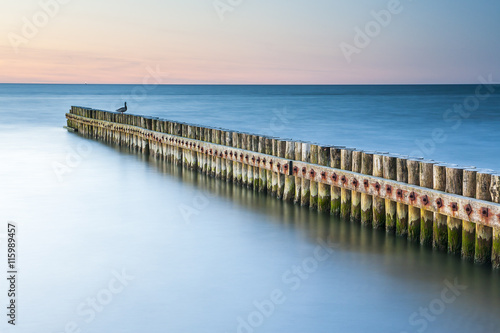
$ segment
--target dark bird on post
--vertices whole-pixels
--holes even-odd
[[[127,111],[127,102],[125,102],[124,105],[124,107],[122,107],[116,110],[118,112],[119,112],[123,113]]]

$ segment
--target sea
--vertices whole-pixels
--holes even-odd
[[[66,114],[72,105],[113,111],[127,102],[128,113],[155,116],[171,120],[283,138],[382,152],[389,152],[470,167],[500,171],[500,86],[479,83],[475,85],[106,85],[0,84],[0,328],[0,332],[32,333],[107,332],[243,333],[404,332],[500,332],[500,273],[378,231],[274,199],[269,196],[202,175],[116,145],[89,139],[63,129]],[[11,284],[7,255],[11,238],[15,238],[15,285]],[[15,305],[15,319],[12,323],[12,299]]]

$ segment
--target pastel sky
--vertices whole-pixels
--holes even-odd
[[[0,5],[0,83],[142,83],[152,70],[161,72],[159,83],[167,84],[192,83],[279,84],[468,83],[476,83],[478,77],[492,74],[495,81],[500,81],[500,0],[401,0],[397,6],[397,0],[144,0],[34,0],[12,1],[1,0]],[[397,7],[390,19],[386,15],[377,23],[372,12],[378,12]],[[370,38],[357,37],[359,29]],[[349,62],[344,53],[350,49]],[[219,4],[219,13],[213,4]]]

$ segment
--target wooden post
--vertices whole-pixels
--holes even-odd
[[[373,220],[372,224],[374,229],[385,229],[385,199],[379,198],[375,196],[373,198]],[[378,153],[373,155],[373,176],[384,178],[383,167],[383,160],[384,156],[389,153]]]
[[[492,254],[491,259],[493,269],[500,269],[500,229],[493,226]],[[496,203],[500,203],[500,173],[496,173],[492,175],[491,180],[490,192],[492,197],[492,201]]]
[[[351,206],[351,221],[361,221],[361,193],[356,191],[352,191]],[[362,161],[363,151],[353,151],[352,156],[352,171],[357,173],[361,173]],[[357,183],[356,183],[355,187],[363,186],[362,181],[364,180],[356,178]]]
[[[310,198],[309,207],[312,209],[318,209],[318,183],[314,181],[310,181]],[[319,146],[316,144],[311,144],[310,155],[310,163],[314,164],[318,164],[318,158]]]
[[[467,220],[462,220],[462,250],[461,252],[462,256],[465,260],[472,261],[474,260],[475,250],[475,231],[476,227],[474,223]],[[473,169],[464,169],[463,174],[463,196],[474,198],[476,197],[476,178],[477,170]],[[472,213],[472,208],[469,212]]]
[[[227,164],[225,158],[225,152],[227,152],[227,148],[224,147],[220,149],[219,153],[219,157],[221,165],[220,170],[220,177],[222,180],[226,180],[227,176]],[[227,132],[224,130],[220,130],[221,135],[220,144],[226,146],[227,146],[226,139]]]
[[[226,179],[228,182],[232,182],[234,177],[233,172],[233,162],[230,158],[229,154],[227,154],[227,156],[225,151],[224,154],[226,158]],[[233,132],[231,131],[227,131],[226,134],[226,146],[230,147],[234,147],[233,144]]]
[[[310,182],[307,178],[302,178],[301,187],[301,205],[304,206],[309,206],[310,204]],[[304,162],[310,162],[311,152],[311,144],[306,142],[305,142],[303,143],[302,144],[302,156],[301,160]],[[304,172],[308,173],[308,170],[298,170],[298,172],[304,174]]]
[[[408,208],[408,239],[413,242],[420,242],[420,224],[421,222],[420,209],[410,205]],[[420,186],[420,160],[414,159],[407,159],[408,177],[408,184]]]
[[[214,153],[215,161],[215,177],[218,178],[222,178],[222,161],[220,157],[220,152],[221,154],[220,148],[216,149]],[[219,129],[215,129],[215,143],[220,145],[221,143],[221,139],[222,131]]]
[[[373,222],[373,203],[372,196],[364,193],[361,193],[361,223],[367,226],[371,226]],[[373,175],[373,152],[363,152],[361,158],[362,158],[361,169],[361,173],[365,175]],[[360,178],[359,182],[360,182],[358,186],[362,186],[365,187],[364,180]]]
[[[248,172],[247,181],[247,187],[252,188],[253,188],[254,184],[254,170],[253,166],[249,165],[247,167],[247,174]],[[246,149],[250,151],[253,151],[253,135],[251,134],[247,134],[246,139],[247,137],[247,142]],[[250,157],[246,155],[245,156],[245,162],[249,162]]]
[[[174,150],[174,163],[178,165],[181,165],[182,163],[182,152],[180,148],[176,147]],[[174,135],[181,137],[182,135],[182,127],[180,123],[176,122],[174,124]]]
[[[237,162],[233,162],[233,179],[234,183],[241,184],[242,180],[242,165],[240,162],[236,161]],[[233,146],[241,149],[242,146],[241,133],[237,132],[233,132]],[[232,157],[238,160],[240,156],[234,156]]]
[[[260,168],[257,166],[253,166],[253,188],[255,191],[259,191],[260,181]],[[259,136],[257,135],[252,135],[252,151],[254,152],[258,152],[259,150]],[[257,163],[256,161],[252,161],[252,162]]]
[[[447,217],[444,215],[438,213],[434,213],[433,230],[433,247],[437,250],[442,251],[446,251],[448,244]],[[433,189],[440,191],[446,191],[446,164],[435,164],[433,167]]]
[[[475,254],[474,261],[479,264],[491,263],[493,228],[477,223],[476,227]],[[492,201],[492,198],[490,188],[492,181],[492,170],[484,170],[482,169],[477,171],[476,176],[476,199],[487,201]]]
[[[270,170],[266,170],[266,187],[267,193],[272,195],[273,187],[272,188],[273,172]],[[269,155],[273,155],[273,139],[269,137],[265,137],[265,154]],[[270,161],[265,161],[266,164],[270,163],[268,162]]]
[[[295,177],[292,173],[292,170],[289,170],[289,166],[287,164],[284,171],[288,173],[285,177],[285,182],[283,198],[284,201],[293,201],[295,194]],[[290,160],[294,160],[295,156],[295,142],[291,141],[286,141],[286,147],[285,158]]]
[[[298,169],[296,170],[295,183],[295,188],[294,203],[299,204],[301,203],[301,189],[302,181],[299,175],[302,171]],[[301,161],[302,159],[302,142],[295,142],[295,146],[294,151],[295,149],[295,155],[294,159],[297,161]]]
[[[460,255],[461,251],[462,239],[461,240],[462,232],[462,221],[458,219],[449,216],[447,217],[448,235],[448,253]],[[446,169],[446,192],[449,193],[461,195],[463,187],[463,169],[461,169],[456,166],[447,166]]]
[[[264,168],[259,168],[259,192],[266,192],[267,190],[267,170]],[[258,146],[258,152],[261,153],[265,154],[266,152],[266,137],[262,136],[259,136],[258,141],[259,139]],[[262,165],[262,159],[259,163],[259,165]]]
[[[341,188],[332,184],[330,189],[331,197],[331,202],[330,206],[331,208],[330,213],[338,217],[340,215],[341,205]],[[338,169],[341,169],[341,152],[343,147],[338,146],[330,147],[330,167]]]
[[[242,163],[242,184],[243,186],[247,186],[248,184],[248,166],[244,163]],[[248,134],[246,133],[241,133],[241,149],[248,150],[247,144],[248,140],[247,138]],[[238,157],[241,159],[241,157],[243,158],[243,162],[245,162],[245,154],[243,154],[243,156]]]
[[[396,235],[401,236],[408,236],[408,206],[400,202],[397,203],[396,226]],[[407,161],[405,157],[397,157],[397,181],[405,183],[409,182],[408,181],[408,176]]]
[[[271,195],[274,196],[278,196],[278,173],[273,171],[272,174],[271,181],[272,179],[272,186]],[[279,156],[279,151],[278,144],[279,140],[277,138],[273,138],[272,141],[272,155],[275,156]],[[273,170],[275,168],[274,164],[273,166]]]
[[[284,195],[285,183],[285,176],[282,172],[278,173],[278,177],[277,198],[282,199],[283,199]],[[284,140],[278,140],[277,145],[278,143],[278,156],[284,158],[285,158],[286,152],[286,141]],[[281,170],[283,167],[283,165],[281,165]]]
[[[397,203],[389,199],[385,199],[385,225],[386,231],[391,233],[395,231],[396,227],[396,223]],[[393,180],[397,180],[397,156],[388,154],[383,156],[383,178]]]
[[[433,228],[433,212],[421,208],[420,213],[421,218],[420,225],[420,243],[423,245],[432,246]],[[433,188],[433,167],[434,163],[431,161],[420,161],[420,186],[431,189]]]
[[[351,211],[352,194],[351,191],[343,188],[341,188],[341,211],[340,216],[345,220],[350,219]],[[347,148],[343,148],[341,151],[341,169],[343,170],[352,171],[352,156],[354,149]],[[344,182],[344,180],[342,179],[339,181]]]
[[[331,185],[321,182],[318,185],[318,210],[321,212],[331,212],[331,190],[330,192]],[[329,166],[330,164],[330,154],[331,146],[318,146],[318,165]],[[321,176],[322,180],[326,182],[326,174]]]

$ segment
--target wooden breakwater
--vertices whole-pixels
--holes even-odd
[[[254,190],[267,193],[280,199],[325,212],[378,229],[385,228],[388,232],[451,254],[460,255],[465,259],[482,264],[490,264],[496,269],[500,268],[500,174],[489,170],[467,168],[394,154],[364,151],[338,146],[326,146],[216,128],[212,128],[151,117],[117,113],[81,107],[71,107],[70,113],[66,114],[68,128],[90,137],[128,146],[142,152],[162,157],[169,161],[221,179],[246,186]]]

